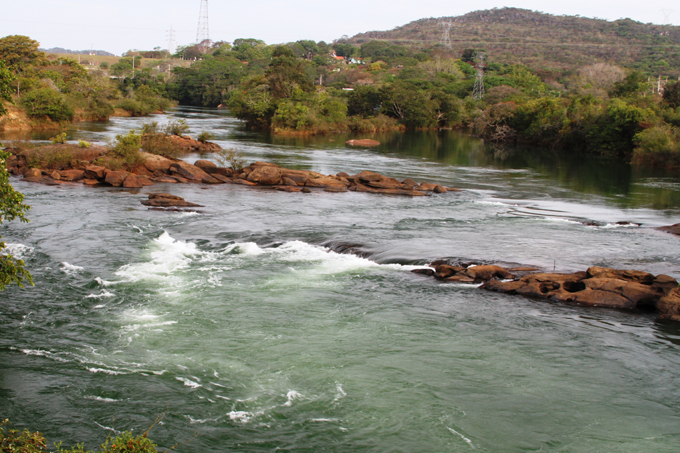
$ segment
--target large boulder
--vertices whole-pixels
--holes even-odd
[[[680,322],[680,288],[676,288],[672,290],[665,296],[658,301],[657,308],[661,319],[667,319]]]
[[[144,158],[144,165],[147,169],[153,173],[158,172],[156,171],[166,174],[168,174],[171,165],[177,161],[162,156],[145,152],[139,152]]]
[[[106,168],[102,166],[91,165],[85,167],[84,174],[86,179],[96,180],[100,180],[105,178],[107,170]]]
[[[29,168],[24,174],[24,178],[40,178],[42,177],[42,173],[40,169],[33,168]]]
[[[261,185],[280,185],[282,176],[279,168],[272,166],[257,166],[248,174],[247,179],[249,181]]]
[[[177,175],[187,180],[197,182],[201,182],[218,183],[218,181],[203,170],[196,166],[183,161],[176,161],[170,166],[169,170],[172,175]]]
[[[611,278],[648,284],[652,284],[655,278],[653,274],[641,271],[629,270],[620,270],[602,267],[590,267],[587,271],[589,278]]]
[[[317,177],[314,175],[307,179],[305,183],[305,187],[320,188],[331,188],[346,189],[350,184],[346,179],[335,176],[325,176]]]
[[[364,147],[372,147],[379,146],[381,143],[378,141],[370,139],[355,139],[353,140],[349,140],[345,142],[347,144],[351,146]]]
[[[153,182],[145,176],[131,174],[123,181],[123,187],[130,188],[140,188],[153,185]]]
[[[210,161],[206,160],[198,160],[193,164],[196,166],[202,169],[208,173],[211,173],[207,170],[217,168],[216,164]]]
[[[130,174],[124,171],[114,171],[110,170],[106,172],[105,182],[115,187],[119,187],[123,184],[125,180]]]
[[[70,169],[72,170],[58,170],[58,178],[53,178],[65,181],[79,181],[84,179],[84,171],[82,170]]]
[[[655,228],[658,230],[666,232],[680,236],[680,223],[678,223],[670,226],[666,226]]]

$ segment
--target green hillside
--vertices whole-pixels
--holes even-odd
[[[441,43],[442,33],[441,21],[452,22],[450,35],[452,52],[459,55],[467,48],[486,49],[491,62],[502,63],[522,63],[535,70],[553,70],[562,72],[571,68],[601,62],[607,62],[651,73],[677,77],[680,70],[680,26],[645,24],[628,19],[611,21],[574,16],[558,16],[517,8],[503,8],[468,13],[464,16],[421,19],[389,31],[375,31],[359,34],[349,39],[352,44],[362,44],[375,39],[425,49]]]

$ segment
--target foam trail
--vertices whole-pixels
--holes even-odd
[[[195,244],[173,239],[166,231],[161,236],[153,241],[152,247],[157,249],[151,253],[151,262],[124,265],[115,274],[122,277],[128,281],[133,282],[144,280],[162,279],[167,278],[177,271],[187,268],[192,261],[192,257],[200,253]]]
[[[19,243],[15,244],[9,244],[5,244],[4,254],[8,254],[12,256],[16,259],[24,259],[25,256],[33,252],[34,248]]]
[[[455,430],[453,428],[447,427],[448,430],[453,433],[457,435],[470,445],[470,447],[474,449],[475,448],[474,445],[471,440]]]

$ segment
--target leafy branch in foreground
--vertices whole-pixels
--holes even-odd
[[[5,221],[11,221],[17,218],[23,222],[29,222],[24,213],[30,209],[30,206],[23,204],[24,196],[13,188],[9,182],[9,174],[6,169],[6,162],[9,156],[6,151],[0,150],[0,225]],[[4,290],[7,286],[15,283],[23,288],[24,281],[33,284],[32,278],[29,272],[25,269],[23,260],[16,259],[10,254],[6,252],[6,245],[0,236],[0,291]]]

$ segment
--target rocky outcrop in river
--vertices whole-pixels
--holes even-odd
[[[432,268],[415,270],[412,272],[435,277],[441,281],[455,283],[481,283],[480,289],[582,306],[647,311],[657,311],[661,319],[668,319],[680,322],[680,291],[678,281],[667,275],[654,275],[646,272],[633,270],[623,270],[601,267],[591,267],[585,271],[570,273],[542,273],[533,268],[520,267],[507,269],[496,265],[464,266],[454,266],[447,264],[433,263]]]
[[[81,183],[89,185],[107,185],[116,187],[139,188],[159,183],[236,184],[269,188],[281,191],[307,193],[313,190],[323,190],[327,192],[344,192],[351,191],[380,194],[411,196],[426,196],[432,193],[446,193],[457,189],[424,182],[418,183],[410,179],[402,181],[371,171],[363,171],[355,175],[340,172],[336,175],[327,175],[307,170],[286,169],[272,163],[256,162],[244,168],[236,170],[217,166],[210,161],[200,160],[193,164],[177,159],[141,152],[141,163],[126,169],[112,169],[96,164],[98,158],[103,155],[105,148],[87,154],[91,159],[77,159],[57,169],[43,169],[31,168],[27,159],[20,155],[13,156],[6,162],[10,172],[16,175],[23,175],[27,181],[51,184]]]

